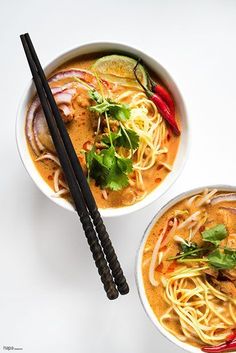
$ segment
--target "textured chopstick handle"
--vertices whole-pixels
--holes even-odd
[[[94,209],[92,213],[91,213],[93,220],[95,226],[104,252],[107,260],[108,262],[120,294],[127,294],[129,291],[129,287],[127,283],[116,254],[108,234],[105,226],[103,222],[100,214],[98,210],[99,209]]]
[[[62,123],[64,131],[66,130],[61,119],[61,116],[53,96],[49,87],[45,76],[32,43],[29,37],[26,33],[25,35],[21,35],[21,39],[30,68],[42,106],[53,142],[55,147],[71,193],[77,212],[79,216],[96,265],[106,292],[109,299],[113,299],[117,298],[119,294],[109,268],[106,260],[104,256],[103,251],[98,239],[92,223],[78,183],[72,166],[69,154],[64,144],[54,116],[55,115]],[[44,87],[48,88],[49,96],[47,93],[44,88]],[[56,109],[52,112],[52,106]],[[51,102],[48,101],[51,96]]]
[[[85,214],[80,215],[80,219],[91,251],[100,275],[102,283],[103,283],[108,298],[112,300],[117,298],[119,294],[117,290],[108,266],[103,254],[102,250],[95,232],[90,218],[87,213],[83,213]]]

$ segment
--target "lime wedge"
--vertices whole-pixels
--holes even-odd
[[[117,83],[126,86],[140,87],[134,75],[133,70],[137,62],[137,61],[132,58],[126,56],[116,55],[109,55],[100,58],[93,64],[92,69],[94,71],[102,78],[110,82]],[[142,83],[142,84],[146,86],[148,81],[146,72],[142,65],[138,65],[137,73],[138,77]]]

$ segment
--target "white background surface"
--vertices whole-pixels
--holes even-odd
[[[0,53],[1,81],[0,87],[1,117],[0,142],[1,146],[0,225],[0,352],[4,345],[23,347],[23,353],[65,353],[70,352],[93,353],[131,353],[182,352],[158,333],[145,314],[138,297],[134,275],[135,257],[139,243],[145,228],[161,205],[175,195],[187,189],[200,185],[221,183],[236,184],[235,152],[236,132],[236,1],[157,1],[151,0],[139,1],[79,0],[53,1],[39,0],[1,1],[0,20]],[[31,180],[21,164],[15,144],[14,128],[17,105],[23,89],[30,78],[30,74],[18,35],[27,31],[30,33],[43,65],[64,49],[91,41],[118,41],[137,47],[155,58],[166,67],[178,84],[186,101],[192,132],[190,157],[180,178],[163,198],[148,208],[130,216],[105,222],[131,287],[130,294],[111,303],[106,299],[79,222],[75,215],[58,207],[41,194]]]

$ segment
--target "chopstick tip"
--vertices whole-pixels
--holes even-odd
[[[118,298],[119,294],[119,292],[115,289],[111,289],[113,290],[108,290],[107,292],[107,296],[110,300],[114,300]]]

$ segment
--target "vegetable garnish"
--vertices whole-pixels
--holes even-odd
[[[225,342],[219,345],[215,346],[205,346],[200,349],[204,352],[214,353],[229,352],[235,351],[236,347],[236,338],[234,333],[232,336],[233,338],[229,340],[229,339]]]
[[[173,99],[170,94],[163,86],[156,82],[148,75],[148,80],[150,84],[151,88],[151,91],[154,92],[160,96],[168,106],[170,110],[174,117],[175,113],[175,105]]]
[[[234,329],[231,334],[230,333],[226,339],[226,342],[229,342],[234,340],[235,338],[236,340],[236,332]]]
[[[115,132],[111,132],[110,136],[112,140],[114,146],[120,147],[124,147],[128,149],[132,149],[134,150],[138,148],[139,144],[139,136],[133,130],[124,128],[120,128],[115,134]],[[102,142],[106,144],[106,145],[110,145],[110,140],[108,135],[106,135],[102,137]],[[128,134],[128,138],[127,136]]]
[[[96,182],[96,184],[103,188],[108,188],[117,191],[129,185],[128,175],[133,169],[133,164],[132,159],[120,156],[116,151],[115,147],[122,147],[133,150],[137,149],[139,142],[139,137],[134,131],[127,129],[123,126],[122,121],[129,119],[130,115],[130,110],[128,106],[123,104],[118,104],[103,96],[95,90],[90,90],[89,93],[90,98],[96,102],[97,104],[88,108],[92,111],[105,116],[108,132],[107,134],[103,134],[101,141],[103,148],[101,151],[97,152],[94,145],[91,151],[85,151],[86,163],[88,170],[88,178],[91,176]],[[119,125],[118,130],[114,132],[110,130],[110,120],[119,120]]]
[[[233,249],[225,247],[220,247],[221,241],[227,237],[228,233],[226,228],[224,224],[219,224],[211,228],[202,232],[202,239],[207,243],[212,243],[207,245],[200,247],[195,243],[186,241],[180,244],[181,250],[179,254],[173,257],[168,258],[169,261],[173,260],[177,260],[179,262],[208,262],[210,266],[211,266],[219,270],[228,269],[233,269],[236,265],[236,249]]]
[[[177,255],[172,257],[169,257],[168,260],[173,260],[177,259],[182,260],[186,258],[197,258],[195,257],[199,256],[199,252],[202,252],[206,249],[204,248],[198,247],[197,243],[185,242],[180,244],[181,248],[181,252]]]
[[[214,227],[204,231],[203,233],[202,231],[202,237],[204,241],[210,242],[215,245],[219,245],[221,241],[227,237],[228,233],[224,224],[219,224]]]
[[[198,246],[197,244],[193,242],[194,243],[188,242],[184,242],[186,243],[181,243],[181,247],[184,254],[186,255],[186,253],[192,252],[197,250]]]
[[[116,154],[114,146],[107,149],[103,149],[99,154],[94,151],[94,149],[86,153],[86,161],[89,171],[90,176],[95,179],[97,184],[104,188],[109,188],[116,191],[128,186],[128,178],[127,174],[132,171],[132,160],[127,158],[122,158]]]
[[[96,72],[101,78],[109,82],[113,82],[117,84],[121,84],[123,86],[132,87],[136,88],[138,85],[133,73],[133,68],[136,64],[136,60],[130,57],[125,56],[121,55],[113,54],[114,55],[109,55],[99,58],[92,67],[92,70]],[[146,86],[148,83],[147,73],[146,72],[142,65],[139,65],[137,72],[137,74],[142,83]]]
[[[218,248],[211,252],[206,256],[201,258],[194,257],[195,254],[200,252],[204,253],[208,252],[213,249],[211,248],[203,248],[199,247],[191,252],[183,254],[181,253],[180,255],[173,258],[169,258],[168,260],[172,260],[177,259],[177,261],[181,263],[190,262],[206,262],[211,266],[218,270],[231,269],[235,267],[236,265],[236,251],[227,252],[227,249],[220,249]]]
[[[103,102],[103,98],[101,94],[94,89],[92,91],[91,88],[88,92],[90,98],[99,104],[101,104]]]
[[[148,98],[153,101],[153,102],[156,106],[163,117],[168,123],[175,134],[179,137],[180,133],[173,109],[168,106],[159,93],[155,93],[153,92],[143,85],[138,76],[136,72],[137,69],[139,64],[140,64],[140,60],[138,60],[134,68],[134,74],[135,76],[137,81],[144,90]]]
[[[93,90],[92,89],[89,93],[90,98],[97,102],[97,105],[93,106],[89,108],[91,111],[96,112],[100,114],[107,112],[108,116],[120,121],[124,121],[129,119],[130,115],[130,110],[127,104],[119,104],[114,102],[108,98],[103,98],[97,91]]]
[[[208,261],[210,265],[218,269],[231,269],[235,267],[236,265],[236,251],[225,249],[222,251],[219,250],[221,249],[217,249],[211,253],[207,256]]]

